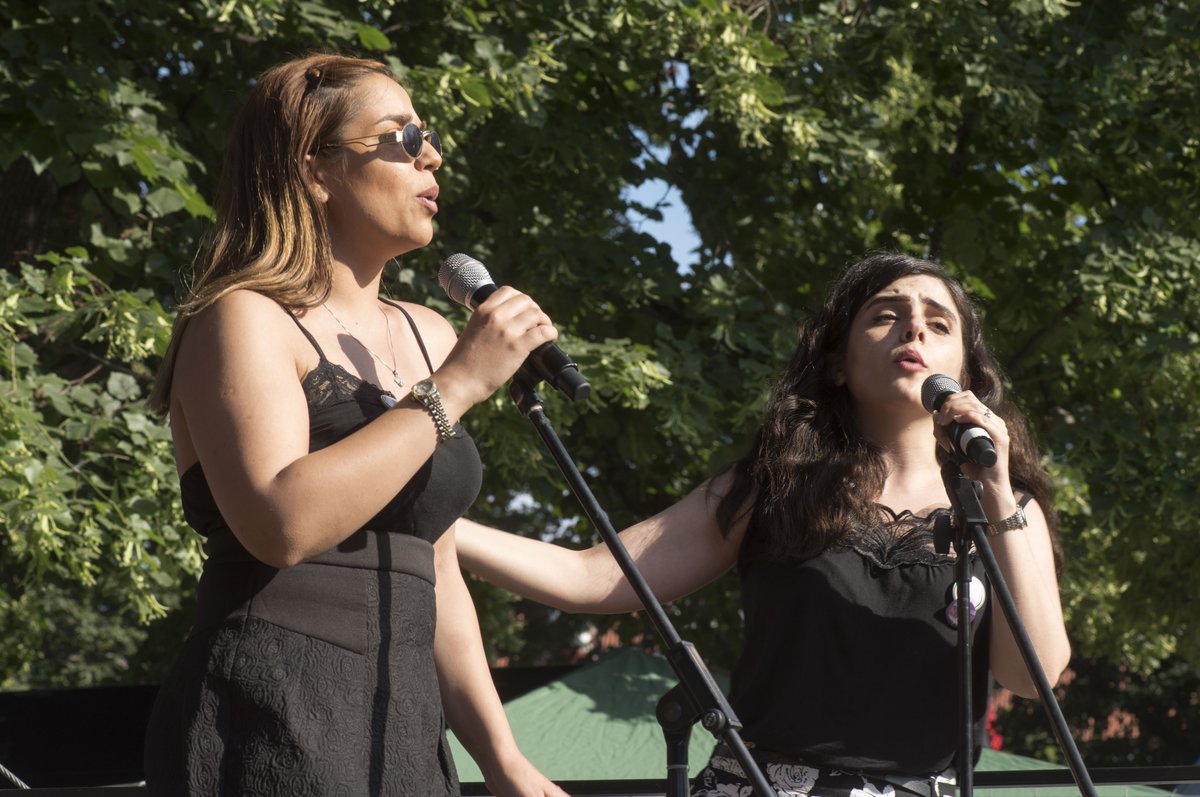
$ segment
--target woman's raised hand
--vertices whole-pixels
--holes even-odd
[[[969,478],[997,485],[1006,489],[1009,482],[1009,463],[1008,459],[1010,442],[1006,423],[1000,416],[994,413],[969,389],[949,396],[934,415],[935,436],[939,445],[949,452],[953,447],[947,432],[948,425],[954,422],[977,426],[987,432],[996,449],[997,463],[991,468],[983,468],[968,462],[963,465],[963,471]]]
[[[463,392],[463,397],[473,403],[483,401],[512,376],[534,349],[557,339],[558,333],[550,319],[530,297],[509,286],[502,286],[477,307],[454,347],[439,370],[439,375],[451,375]]]

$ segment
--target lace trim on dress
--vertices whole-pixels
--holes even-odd
[[[304,377],[302,387],[310,408],[323,408],[341,403],[356,402],[374,406],[381,405],[381,397],[386,395],[394,401],[396,397],[392,392],[350,372],[342,366],[331,362],[327,357],[317,341],[291,310],[283,308],[317,352],[319,359],[318,365]],[[400,311],[408,321],[431,375],[433,368],[428,352],[415,321],[405,309],[396,303],[385,299],[384,302]]]
[[[383,389],[371,382],[349,372],[343,367],[328,360],[322,355],[319,363],[303,380],[302,387],[310,407],[315,408],[325,407],[341,403],[356,401],[373,405],[379,405],[381,395],[395,396],[389,391]]]
[[[935,528],[939,522],[948,523],[953,514],[950,508],[938,508],[923,516],[905,510],[898,514],[888,507],[880,504],[879,508],[891,516],[891,520],[882,520],[873,526],[857,529],[839,543],[840,547],[854,550],[876,566],[885,569],[914,564],[938,565],[951,564],[956,560],[955,555],[937,552],[935,545]]]

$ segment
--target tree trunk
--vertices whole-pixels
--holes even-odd
[[[20,157],[0,174],[0,268],[13,269],[19,263],[40,252],[44,243],[51,213],[56,203],[56,182],[48,171],[37,174],[28,158]]]

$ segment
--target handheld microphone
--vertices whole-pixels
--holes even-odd
[[[578,371],[577,364],[554,343],[546,342],[531,352],[521,369],[538,380],[542,380],[573,401],[582,401],[590,395],[591,387]],[[449,256],[442,262],[439,273],[439,284],[452,300],[473,309],[499,289],[482,263],[462,253]]]
[[[946,429],[953,446],[953,453],[958,462],[968,461],[983,467],[992,467],[998,461],[994,443],[986,431],[977,426],[952,422]],[[962,389],[958,382],[952,378],[941,374],[935,374],[926,379],[922,387],[922,402],[925,409],[931,413],[937,411],[948,397]]]

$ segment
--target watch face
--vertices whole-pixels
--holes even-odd
[[[413,395],[420,399],[426,398],[433,395],[438,391],[435,385],[429,378],[418,382],[413,385],[412,390]]]

